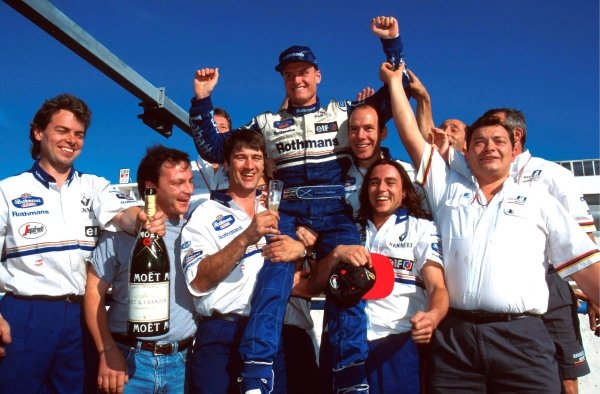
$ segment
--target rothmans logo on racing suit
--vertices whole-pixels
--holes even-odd
[[[32,196],[27,193],[23,193],[20,198],[17,198],[12,200],[12,204],[17,208],[27,208],[39,206],[43,205],[44,203],[43,199],[40,197]]]
[[[213,228],[217,231],[220,231],[225,229],[232,225],[235,221],[234,217],[231,215],[224,216],[222,215],[218,215],[215,220],[212,224]]]
[[[336,137],[332,139],[314,140],[303,140],[297,139],[294,141],[277,143],[276,148],[280,154],[286,152],[298,150],[313,149],[317,148],[332,147],[339,145],[339,141]]]
[[[33,239],[41,237],[46,233],[46,227],[44,224],[36,222],[30,222],[22,225],[19,229],[19,234],[24,238],[29,239]]]

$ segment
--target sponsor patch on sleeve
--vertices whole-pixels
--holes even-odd
[[[198,264],[204,258],[204,254],[202,250],[197,250],[199,251],[191,251],[186,255],[184,259],[183,266],[184,271],[186,271],[190,268]]]

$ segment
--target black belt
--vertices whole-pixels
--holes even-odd
[[[21,300],[30,300],[53,301],[63,301],[69,303],[79,303],[83,300],[83,295],[69,294],[57,296],[41,295],[18,295],[10,292],[5,294],[5,296],[9,296]]]
[[[117,342],[136,349],[140,344],[140,349],[151,352],[155,355],[169,355],[174,353],[183,351],[191,347],[193,343],[193,337],[192,337],[176,342],[149,341],[143,340],[120,333],[112,333],[113,339]]]
[[[218,320],[223,320],[233,322],[241,322],[246,321],[250,318],[241,314],[231,313],[222,314],[218,312],[213,312],[211,316],[205,316],[199,315],[196,317],[199,322],[201,321]]]
[[[518,313],[499,313],[476,310],[465,310],[450,308],[448,313],[451,315],[475,324],[480,324],[498,322],[507,322],[520,319],[532,317],[540,319],[541,315],[528,312]]]
[[[297,200],[308,199],[345,198],[345,189],[343,185],[322,185],[320,186],[310,186],[292,187],[284,189],[282,195],[282,200]]]

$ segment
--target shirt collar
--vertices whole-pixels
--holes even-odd
[[[317,96],[316,102],[315,104],[307,106],[297,107],[290,104],[288,106],[287,112],[292,115],[296,116],[298,115],[302,115],[317,112],[320,108],[320,101],[318,97]]]
[[[210,195],[210,199],[215,201],[229,208],[231,208],[230,204],[233,200],[231,196],[227,194],[227,190],[223,189],[224,190],[217,190],[211,191]],[[256,192],[256,203],[258,206],[258,202],[262,194],[262,192],[257,189]]]
[[[47,173],[40,165],[38,159],[33,165],[30,171],[31,171],[35,179],[37,180],[47,188],[49,188],[50,183],[56,183],[56,179],[52,176]],[[69,185],[73,179],[76,171],[72,166],[70,172],[67,178],[66,184]]]
[[[408,218],[408,212],[406,208],[399,207],[394,213],[395,216],[396,214],[396,220],[395,222],[396,224],[401,223],[407,220]]]
[[[514,162],[512,163],[511,170],[512,173],[518,173],[528,162],[531,158],[532,157],[529,151],[528,150],[524,150],[523,152],[516,156]]]

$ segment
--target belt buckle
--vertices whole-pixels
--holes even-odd
[[[68,303],[78,303],[79,301],[79,296],[71,293],[66,295],[65,300]]]
[[[314,187],[310,186],[299,186],[295,191],[295,197],[299,199],[313,199],[314,197]]]
[[[171,343],[155,343],[153,354],[154,355],[167,355],[173,353],[173,344]]]

